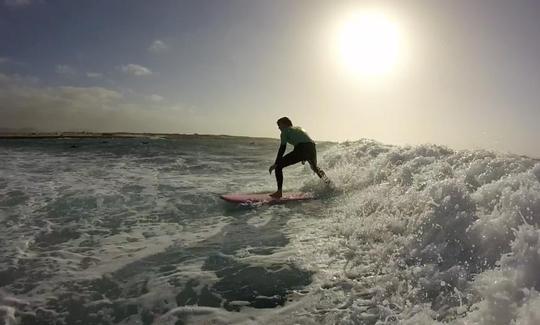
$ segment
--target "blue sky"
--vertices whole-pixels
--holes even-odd
[[[537,86],[540,82],[540,2],[491,0],[460,1],[360,1],[286,0],[106,1],[1,0],[0,7],[0,115],[0,129],[30,128],[45,131],[71,130],[200,133],[264,136],[277,136],[276,119],[285,115],[308,130],[315,139],[339,141],[372,138],[384,142],[401,144],[434,143],[460,148],[488,148],[540,156],[536,143],[540,114]],[[332,55],[331,25],[351,11],[374,8],[391,16],[403,31],[405,48],[401,70],[381,81],[348,78]]]

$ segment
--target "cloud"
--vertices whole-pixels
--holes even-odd
[[[4,2],[6,6],[15,7],[22,7],[30,5],[33,2],[30,0],[5,0]]]
[[[148,75],[152,74],[151,70],[143,66],[136,64],[126,64],[128,65],[124,65],[120,66],[121,71],[122,71],[127,74],[138,76]]]
[[[74,87],[70,86],[56,87],[48,87],[42,86],[31,77],[23,77],[16,75],[8,75],[0,73],[0,128],[19,129],[33,129],[44,132],[71,131],[80,131],[113,132],[117,131],[140,132],[195,132],[195,124],[189,119],[195,115],[174,105],[168,106],[159,102],[150,102],[136,95],[124,95],[118,91],[101,87]]]
[[[103,74],[101,73],[91,72],[87,72],[86,75],[89,78],[102,78],[103,76]]]
[[[16,65],[21,66],[26,65],[24,62],[17,60],[14,59],[9,57],[0,57],[0,65],[4,64],[5,65]]]
[[[76,70],[68,65],[57,65],[55,68],[56,73],[63,75],[74,75],[76,74]]]
[[[34,77],[22,76],[18,74],[8,75],[0,73],[0,86],[6,86],[22,84],[30,84],[28,85],[37,84],[40,80],[36,77]]]
[[[156,102],[160,102],[164,100],[164,97],[161,96],[156,94],[153,94],[149,96],[146,96],[146,99],[150,101]]]
[[[169,46],[164,42],[163,41],[158,39],[159,40],[154,40],[152,44],[149,46],[148,50],[151,52],[156,53],[160,53],[165,51],[168,50]]]

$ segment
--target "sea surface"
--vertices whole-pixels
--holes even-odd
[[[314,192],[317,200],[271,205],[236,205],[221,201],[219,194],[274,192],[275,176],[268,173],[279,145],[278,140],[242,137],[194,136],[178,138],[0,139],[0,324],[279,324],[540,324],[540,162],[532,158],[484,150],[455,150],[439,145],[393,146],[366,139],[340,143],[318,143],[319,163],[334,183],[330,188],[314,175],[307,164],[285,168],[285,191]]]

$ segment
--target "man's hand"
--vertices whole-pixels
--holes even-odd
[[[275,168],[276,168],[276,164],[274,164],[270,166],[269,169],[269,170],[270,175]]]

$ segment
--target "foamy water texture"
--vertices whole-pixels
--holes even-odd
[[[268,172],[278,146],[277,141],[251,138],[195,137],[182,139],[123,139],[1,140],[0,145],[0,314],[6,324],[460,324],[540,324],[540,163],[534,159],[487,151],[456,151],[440,146],[395,147],[366,140],[336,144],[319,144],[320,164],[334,182],[334,188],[327,188],[302,164],[285,170],[285,189],[315,192],[319,200],[270,206],[242,207],[220,201],[219,193],[273,191],[275,184]]]

